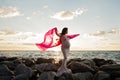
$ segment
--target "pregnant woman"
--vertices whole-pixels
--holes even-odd
[[[70,47],[69,37],[67,36],[68,30],[68,28],[64,27],[66,28],[63,28],[61,33],[58,33],[57,27],[55,31],[56,33],[56,35],[60,37],[61,45],[61,50],[63,54],[64,60],[63,58],[62,64],[58,70],[57,72],[57,76],[59,76],[63,74],[64,73],[71,73],[71,70],[66,67],[67,63],[67,57],[69,53]]]
[[[70,49],[70,44],[69,39],[72,39],[80,35],[78,34],[74,34],[70,35],[66,34],[68,33],[68,28],[66,27],[63,28],[61,33],[59,33],[56,27],[54,28],[53,28],[46,32],[44,36],[44,41],[41,43],[36,43],[36,46],[43,51],[45,51],[47,49],[55,47],[61,45],[61,50],[63,54],[64,59],[62,60],[62,64],[58,70],[57,72],[57,76],[60,76],[64,73],[71,73],[71,70],[67,68],[66,64],[67,66],[67,57],[69,53]],[[55,43],[53,39],[54,39],[54,34],[56,34],[57,35],[59,39],[57,41],[57,38]]]

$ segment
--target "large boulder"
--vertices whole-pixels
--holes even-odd
[[[14,72],[9,69],[6,65],[0,65],[0,76],[13,76],[14,74]]]
[[[82,61],[81,58],[73,58],[75,59],[71,59],[66,63],[68,64],[72,62],[73,61],[81,62]]]
[[[89,72],[85,72],[83,73],[77,73],[73,74],[73,80],[93,80],[93,74]]]
[[[7,56],[6,61],[13,61],[19,58],[15,57],[8,57]]]
[[[6,59],[6,57],[2,56],[4,57],[0,57],[0,62],[7,60]]]
[[[108,65],[104,65],[99,68],[100,70],[105,71],[114,71],[112,70],[116,71],[120,71],[120,64],[106,64]]]
[[[13,80],[14,77],[12,76],[0,76],[0,80]]]
[[[116,62],[112,60],[108,60],[95,58],[93,59],[92,59],[96,64],[96,66],[100,67],[100,66],[108,64],[118,64]]]
[[[55,63],[55,59],[52,58],[48,59],[42,58],[38,58],[36,62],[36,64],[47,63]]]
[[[96,66],[100,67],[101,66],[107,64],[106,60],[105,59],[101,59],[96,58],[92,59],[96,64]]]
[[[120,80],[120,76],[119,78],[114,79],[116,80]]]
[[[10,70],[14,70],[16,66],[15,65],[13,62],[14,61],[3,61],[1,62],[0,63],[1,64],[3,64],[7,66]]]
[[[27,66],[31,67],[35,64],[35,60],[33,59],[25,58],[27,59],[23,58],[22,60],[22,64],[23,63]]]
[[[49,72],[45,72],[41,73],[41,74],[37,80],[54,80],[54,78],[56,75],[56,73],[51,71]]]
[[[83,63],[93,68],[97,67],[96,66],[95,62],[93,60],[87,59],[85,59],[81,61]]]
[[[63,73],[61,76],[57,77],[55,77],[55,80],[73,80],[73,77],[71,73]]]
[[[111,76],[107,73],[103,71],[99,71],[94,75],[94,79],[92,80],[111,80],[110,77]]]
[[[16,66],[22,63],[22,59],[21,58],[17,58],[19,59],[13,60],[14,65],[16,65]]]
[[[69,63],[67,67],[72,70],[73,73],[86,72],[90,72],[88,71],[93,72],[94,72],[94,69],[87,65],[81,62],[73,61],[70,63]]]
[[[35,65],[35,69],[39,71],[40,73],[46,71],[57,71],[58,67],[54,64],[50,63],[43,63],[41,64],[37,64]]]
[[[19,64],[16,68],[15,70],[16,76],[14,79],[15,80],[27,80],[31,77],[32,77],[33,72],[31,68],[28,67],[24,64]]]

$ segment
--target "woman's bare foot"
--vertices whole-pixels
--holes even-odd
[[[71,69],[65,68],[61,68],[63,69],[59,69],[56,75],[57,75],[58,78],[60,76],[64,73],[72,73]]]

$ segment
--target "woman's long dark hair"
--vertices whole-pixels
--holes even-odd
[[[66,28],[65,26],[62,30],[61,35],[63,35],[67,34],[68,30],[67,26]]]

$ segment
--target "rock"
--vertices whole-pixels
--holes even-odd
[[[91,59],[97,64],[95,65],[99,67],[106,64],[108,63],[103,59],[93,58],[95,59]]]
[[[119,78],[114,79],[116,80],[120,80],[120,76]]]
[[[35,69],[39,71],[40,73],[46,71],[57,71],[57,69],[58,69],[56,65],[51,63],[41,63],[43,64],[39,64],[35,65]]]
[[[54,78],[56,75],[56,73],[51,71],[49,72],[45,72],[41,73],[41,74],[37,80],[54,80]]]
[[[29,79],[30,80],[37,80],[37,79],[39,75],[38,71],[37,70],[33,70],[33,74],[32,75]]]
[[[110,77],[111,76],[107,73],[103,71],[100,71],[96,73],[93,80],[111,80]]]
[[[109,73],[111,77],[111,80],[113,80],[119,77],[120,77],[120,70],[118,71],[110,71]]]
[[[54,80],[73,80],[73,77],[71,73],[63,73],[61,76]]]
[[[5,60],[8,61],[13,61],[19,58],[16,57],[9,57]]]
[[[26,64],[25,65],[30,67],[34,65],[35,64],[35,60],[33,59],[22,59],[22,63]]]
[[[81,61],[83,63],[91,67],[91,68],[95,68],[95,66],[96,66],[94,61],[92,60],[85,59]]]
[[[73,62],[69,63],[67,67],[72,70],[73,73],[86,72],[90,72],[88,71],[93,72],[94,72],[94,69],[87,65],[81,62],[71,61]]]
[[[71,59],[66,63],[68,64],[72,62],[73,61],[81,62],[82,61],[81,58],[73,58],[75,59]]]
[[[56,74],[58,74],[55,76],[59,76],[58,77],[64,74],[71,74],[72,73],[71,69],[65,68],[67,69],[62,70],[64,69],[61,67],[60,67],[57,72]]]
[[[12,76],[0,76],[0,80],[13,80],[14,77]]]
[[[0,65],[0,76],[13,76],[14,74],[14,72],[9,69],[6,65]]]
[[[28,80],[31,76],[32,78],[33,71],[32,73],[32,69],[23,64],[19,64],[16,68],[15,70],[16,76],[14,80]]]
[[[26,74],[20,74],[16,76],[13,80],[29,80],[29,76]]]
[[[2,56],[4,57],[0,57],[0,62],[7,60],[6,59],[6,57]]]
[[[118,63],[113,60],[107,60],[106,62],[109,64],[116,64]]]
[[[3,64],[7,66],[10,70],[14,70],[15,68],[15,63],[14,65],[13,61],[3,61],[1,62],[0,63],[1,64]]]
[[[47,59],[42,58],[38,58],[36,62],[36,64],[47,63],[55,63],[55,60],[53,58]]]
[[[13,60],[13,62],[17,67],[17,65],[22,63],[22,59],[18,58],[19,59]]]
[[[113,80],[118,77],[120,77],[120,64],[105,64],[107,65],[102,65],[99,69],[99,70],[107,72],[110,76],[112,80]]]
[[[73,74],[73,80],[93,80],[93,74],[89,72],[85,72],[83,73],[77,73]]]
[[[114,71],[112,70],[118,71],[119,70],[120,72],[120,64],[106,64],[108,65],[104,65],[99,68],[100,70],[105,71]]]

